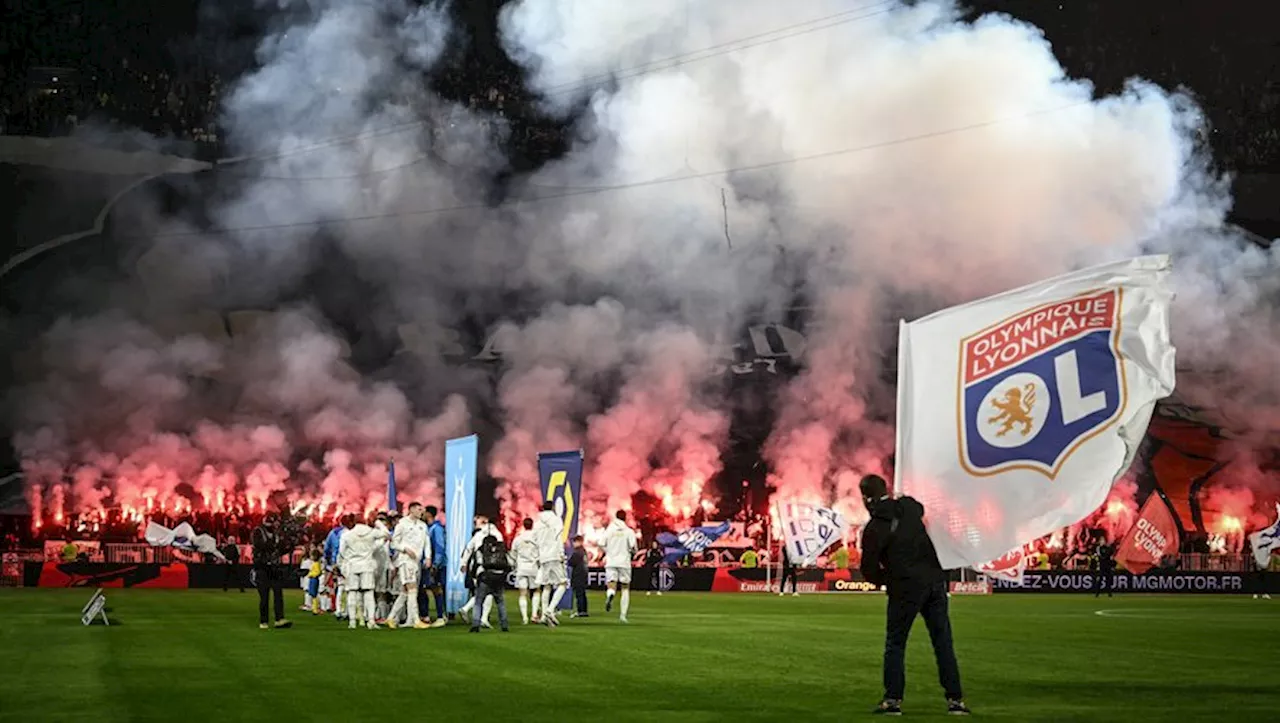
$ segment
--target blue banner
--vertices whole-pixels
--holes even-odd
[[[452,614],[464,606],[469,596],[466,587],[465,571],[461,565],[461,556],[471,536],[475,506],[478,442],[477,435],[448,440],[446,444],[445,487],[445,510],[447,566],[446,581],[446,610]]]
[[[704,552],[712,543],[731,530],[731,523],[727,521],[717,526],[704,526],[691,528],[678,534],[667,532],[663,532],[656,535],[656,539],[663,548],[664,554],[664,562],[672,564],[688,554]]]
[[[555,510],[563,523],[562,541],[567,548],[571,546],[571,540],[577,533],[579,515],[583,462],[583,452],[579,450],[565,452],[543,453],[538,454],[538,465],[543,501],[552,501],[555,505]],[[565,595],[560,602],[559,609],[569,609],[572,603],[571,595]]]

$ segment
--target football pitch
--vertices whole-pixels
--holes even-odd
[[[629,626],[604,613],[602,594],[591,594],[592,618],[565,621],[558,630],[520,625],[513,595],[508,595],[513,631],[470,634],[462,624],[434,630],[348,630],[344,623],[299,612],[300,592],[286,593],[293,630],[258,630],[255,592],[107,590],[111,627],[83,627],[78,617],[92,590],[0,590],[0,643],[6,672],[0,677],[0,720],[270,720],[280,721],[397,719],[582,720],[843,720],[864,718],[879,697],[884,605],[881,595],[670,594],[632,597]],[[967,699],[979,718],[1015,721],[1265,721],[1280,716],[1280,684],[1275,667],[1280,643],[1280,606],[1246,597],[1140,596],[1095,600],[1092,596],[1007,595],[952,598],[952,617]],[[927,632],[918,620],[908,651],[907,717],[944,718]]]

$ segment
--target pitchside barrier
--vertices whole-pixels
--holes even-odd
[[[1113,591],[1118,594],[1134,593],[1185,594],[1256,594],[1280,592],[1280,572],[1169,571],[1155,571],[1142,575],[1117,571],[1113,578]],[[994,593],[1095,593],[1093,573],[1082,571],[1033,570],[1024,572],[1021,583],[1003,579],[991,579]]]
[[[97,563],[87,562],[64,563],[29,561],[23,563],[23,585],[28,587],[175,588],[222,588],[228,567],[222,564]],[[1124,572],[1115,573],[1115,593],[1206,594],[1239,594],[1280,593],[1280,572],[1162,571],[1139,576]],[[634,570],[631,589],[682,592],[778,592],[780,579],[775,571],[767,573],[764,568],[641,567]],[[1024,573],[1022,586],[1007,580],[953,576],[952,594],[1057,593],[1093,593],[1092,575],[1088,572],[1035,570]],[[855,571],[808,569],[798,571],[797,590],[801,593],[875,593],[877,589]],[[597,590],[605,588],[605,569],[591,568],[588,574],[588,588]],[[249,565],[236,565],[234,570],[246,587],[249,580]]]

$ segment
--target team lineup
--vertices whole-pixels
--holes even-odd
[[[363,623],[368,629],[408,627],[423,629],[445,626],[452,615],[447,611],[444,583],[447,565],[445,525],[439,520],[438,508],[413,502],[399,520],[395,513],[379,513],[369,525],[348,514],[327,536],[322,550],[311,550],[303,564],[307,594],[304,608],[314,614],[332,612],[353,630]],[[455,613],[470,622],[472,633],[492,626],[491,613],[496,606],[500,630],[509,631],[505,594],[508,576],[513,574],[522,624],[537,623],[553,629],[560,624],[559,610],[571,583],[566,567],[585,568],[581,537],[568,541],[564,522],[549,501],[534,519],[526,517],[508,549],[502,532],[482,513],[473,516],[473,531],[460,556],[470,597]],[[607,526],[600,544],[604,557],[607,587],[606,612],[611,612],[616,597],[620,603],[619,622],[627,622],[633,559],[638,549],[637,534],[626,522],[626,514],[620,510]],[[565,557],[569,541],[573,543],[571,557]],[[585,616],[585,604],[577,606]]]

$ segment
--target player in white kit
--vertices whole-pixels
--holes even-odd
[[[427,525],[422,521],[423,509],[419,502],[409,504],[408,513],[397,525],[390,545],[395,554],[395,564],[398,575],[398,593],[387,619],[388,628],[396,628],[400,612],[407,607],[408,612],[407,623],[418,629],[428,629],[430,625],[422,621],[419,614],[418,593],[422,560],[432,558]]]
[[[378,629],[375,619],[376,607],[374,591],[376,564],[375,558],[376,548],[387,540],[387,533],[362,523],[356,525],[341,536],[339,554],[339,563],[346,576],[346,583],[349,599],[348,611],[350,629],[355,629],[363,608],[363,616],[369,629]]]
[[[637,537],[635,531],[627,526],[625,512],[620,510],[606,529],[603,544],[605,559],[607,594],[606,612],[611,611],[613,601],[619,587],[621,588],[620,622],[626,623],[629,606],[629,590],[632,574],[632,562],[637,550]]]
[[[538,544],[533,532],[534,524],[532,518],[524,518],[522,528],[513,541],[511,551],[515,561],[515,581],[518,592],[518,604],[524,625],[530,623],[530,593],[538,591],[537,577],[538,567]],[[535,622],[539,621],[540,595],[533,595],[532,615]]]
[[[546,501],[538,517],[533,530],[538,546],[538,561],[539,565],[538,578],[542,607],[542,621],[549,627],[555,627],[559,625],[557,609],[567,589],[567,579],[565,567],[565,556],[564,523],[554,509],[554,502]]]
[[[383,542],[376,545],[374,558],[375,562],[374,586],[376,608],[375,615],[375,620],[381,620],[385,619],[390,608],[389,598],[391,597],[393,570],[391,560],[391,555],[388,542]],[[388,527],[388,515],[379,512],[373,527],[378,531],[386,535],[389,540],[393,527]],[[393,519],[391,525],[396,524]]]

